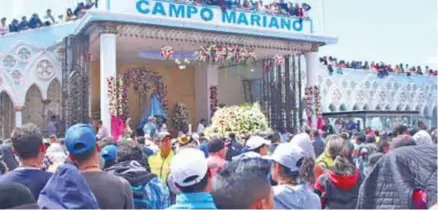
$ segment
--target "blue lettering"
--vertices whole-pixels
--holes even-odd
[[[291,21],[290,19],[282,18],[280,20],[281,29],[284,29],[291,30]]]
[[[211,9],[207,8],[202,8],[200,12],[200,14],[201,18],[205,21],[210,21],[212,20],[214,15],[213,16],[213,11]]]
[[[260,16],[256,14],[251,14],[251,25],[254,25],[261,26],[260,21]]]
[[[166,16],[166,14],[163,4],[160,2],[156,2],[153,9],[152,13],[153,15],[160,14],[163,16]]]
[[[295,31],[299,32],[303,30],[303,21],[301,20],[295,20],[294,22],[293,20],[293,24],[292,26]]]
[[[245,13],[240,13],[237,23],[240,24],[248,25],[248,21]]]
[[[269,28],[275,27],[275,28],[279,29],[278,21],[277,21],[276,17],[271,17],[270,24],[269,23]]]
[[[231,11],[227,10],[223,12],[222,13],[222,22],[225,23],[236,23],[236,15],[235,11]]]
[[[169,15],[170,17],[174,17],[178,18],[180,17],[184,18],[185,17],[185,13],[184,10],[186,8],[182,5],[180,5],[170,4],[169,9]]]
[[[136,5],[137,11],[143,14],[148,14],[150,11],[147,7],[150,5],[148,1],[146,0],[141,0],[137,2]]]
[[[198,11],[198,9],[196,7],[192,6],[188,6],[187,17],[187,18],[191,18],[194,13],[195,15]]]
[[[262,18],[263,16],[263,22],[262,20],[263,24],[263,27],[267,27],[267,16],[263,15]]]

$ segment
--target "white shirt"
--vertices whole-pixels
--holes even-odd
[[[197,133],[199,134],[204,132],[205,128],[205,126],[201,123],[199,123],[197,129]]]
[[[102,127],[99,128],[97,135],[96,135],[99,140],[101,140],[106,137],[108,137],[108,132],[106,128],[102,126]]]
[[[161,127],[160,132],[164,132],[167,131],[167,126],[164,122]]]

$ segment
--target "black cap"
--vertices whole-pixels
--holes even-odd
[[[217,138],[215,139],[211,139],[213,140],[209,141],[208,146],[208,151],[209,153],[213,153],[217,152],[221,150],[225,147],[225,142],[221,139]]]

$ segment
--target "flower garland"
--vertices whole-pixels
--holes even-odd
[[[109,103],[109,109],[111,116],[117,116],[118,105],[117,102],[117,92],[116,81],[115,77],[110,76],[110,77],[107,78],[108,93]]]
[[[174,53],[174,51],[172,47],[170,46],[163,46],[161,49],[161,56],[167,60],[171,59]]]
[[[273,58],[274,62],[274,64],[278,66],[279,65],[280,65],[284,64],[285,60],[283,56],[279,55],[275,55]]]
[[[128,103],[127,102],[127,89],[123,84],[123,78],[116,78],[112,76],[108,77],[110,78],[107,78],[108,87],[109,107],[111,116],[119,117],[124,115],[126,112],[126,106],[123,105]]]
[[[313,111],[312,107],[313,103],[312,104],[313,94],[313,87],[311,86],[309,86],[305,88],[305,103],[306,109],[305,107],[306,113],[312,113]]]
[[[321,109],[321,101],[320,90],[318,86],[316,85],[315,84],[314,89],[315,107],[315,111],[317,115],[318,115],[322,114]]]
[[[256,54],[254,49],[247,49],[241,46],[224,46],[211,44],[206,46],[201,46],[199,50],[195,52],[195,57],[198,62],[214,62],[212,63],[218,62],[241,63],[245,63],[249,61],[255,62],[256,58]]]
[[[158,96],[162,106],[165,112],[167,112],[168,103],[167,98],[167,87],[164,83],[162,76],[159,73],[150,71],[143,68],[136,69],[131,69],[124,73],[120,77],[122,81],[122,96],[120,101],[124,115],[128,117],[128,111],[127,106],[128,104],[127,89],[129,85],[133,85],[134,90],[138,91],[141,94],[145,95],[151,91],[152,87],[152,83],[155,84],[156,92]]]
[[[211,86],[210,87],[210,105],[211,115],[213,115],[217,109],[218,107],[218,97],[217,86],[213,85]]]
[[[187,108],[185,104],[181,103],[177,103],[174,108],[172,118],[172,122],[173,128],[177,129],[179,131],[184,131],[188,130],[189,120],[189,113]]]

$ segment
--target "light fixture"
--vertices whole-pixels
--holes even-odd
[[[252,72],[254,72],[254,69],[249,70]]]
[[[180,70],[182,70],[186,69],[187,66],[183,64],[178,66]]]

